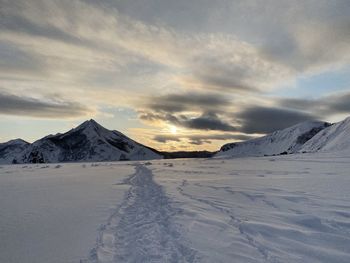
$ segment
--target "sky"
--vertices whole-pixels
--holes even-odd
[[[161,150],[217,150],[225,143],[249,139],[308,120],[339,121],[350,114],[350,0],[246,0],[242,1],[222,0],[130,0],[0,0],[0,143],[18,137],[32,142],[46,135],[69,130],[87,119],[94,119],[106,128],[118,130],[139,142]]]

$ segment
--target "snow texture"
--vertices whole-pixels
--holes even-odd
[[[63,164],[59,167],[55,164],[32,164],[0,166],[0,263],[79,263],[80,259],[87,257],[95,242],[98,230],[122,199],[124,192],[128,189],[121,185],[117,185],[129,174],[133,174],[133,166],[103,163],[95,164]]]
[[[102,228],[96,247],[92,252],[92,262],[110,263],[115,262],[167,262],[171,263],[184,262],[193,262],[195,257],[195,252],[191,249],[187,247],[177,227],[172,220],[173,215],[180,212],[173,208],[171,202],[164,192],[161,186],[155,183],[151,171],[145,166],[138,165],[134,174],[124,181],[125,184],[130,185],[130,189],[126,194],[124,200],[119,208],[110,218],[107,225]]]
[[[206,263],[219,262],[330,263],[350,263],[350,197],[349,156],[321,153],[313,153],[271,157],[256,157],[227,159],[155,160],[151,162],[132,162],[80,164],[63,164],[59,167],[53,164],[0,166],[0,224],[1,228],[0,251],[0,262],[12,263],[133,262],[197,262]]]

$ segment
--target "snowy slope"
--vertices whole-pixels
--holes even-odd
[[[12,140],[5,143],[0,143],[0,164],[12,163],[13,159],[13,156],[16,155],[20,154],[29,144],[29,143],[21,139],[14,139],[16,140]]]
[[[262,156],[267,155],[271,155],[285,153],[294,153],[298,151],[306,141],[307,141],[320,131],[329,125],[328,123],[315,121],[307,121],[309,122],[304,122],[285,129],[276,131],[271,134],[258,138],[242,142],[233,143],[227,144],[221,147],[220,151],[216,155],[216,157],[220,156],[227,157]]]
[[[324,152],[346,152],[350,153],[350,116],[344,120],[340,122],[336,123],[320,132],[305,144],[300,151],[303,152],[315,152],[319,151]]]
[[[111,131],[106,129],[93,120],[88,120],[76,128],[71,130],[64,134],[50,135],[39,140],[30,145],[21,153],[13,157],[17,163],[44,163],[67,162],[98,161],[138,160],[158,159],[162,157],[154,151],[134,141],[117,131]]]

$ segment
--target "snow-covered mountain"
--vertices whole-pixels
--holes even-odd
[[[340,122],[336,123],[325,129],[320,132],[307,142],[304,145],[299,152],[346,152],[350,153],[350,116],[344,120]]]
[[[29,144],[29,143],[21,139],[14,139],[16,140],[12,140],[5,143],[0,143],[0,164],[12,163],[14,157],[15,156],[21,153]]]
[[[304,144],[319,132],[329,126],[329,123],[316,121],[307,121],[282,130],[275,131],[271,134],[242,142],[232,143],[227,144],[221,147],[220,151],[214,156],[218,157],[220,156],[227,157],[236,157],[257,156],[272,155],[292,153],[298,152]]]
[[[106,129],[93,120],[89,120],[77,127],[63,134],[49,135],[31,144],[19,139],[14,140],[4,143],[0,143],[0,164],[19,163],[45,163],[68,162],[83,162],[133,160],[144,160],[168,158],[175,158],[174,153],[160,152],[136,142],[119,132]],[[350,117],[342,121],[332,125],[326,122],[312,121],[304,122],[282,130],[276,131],[268,135],[243,142],[231,143],[224,145],[215,155],[215,157],[233,157],[264,156],[308,152],[334,152],[334,151],[350,153]],[[184,158],[189,158],[188,153],[180,156]]]
[[[7,155],[6,163],[45,163],[68,162],[97,161],[139,160],[159,159],[163,157],[152,149],[138,143],[117,131],[110,131],[103,127],[93,120],[89,120],[77,127],[63,134],[49,135],[31,144],[26,145],[26,147],[20,151],[13,152],[11,158]]]

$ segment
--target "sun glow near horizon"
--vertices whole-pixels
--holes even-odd
[[[174,135],[177,134],[178,129],[177,128],[176,126],[170,126],[169,130],[170,128],[170,133]]]

